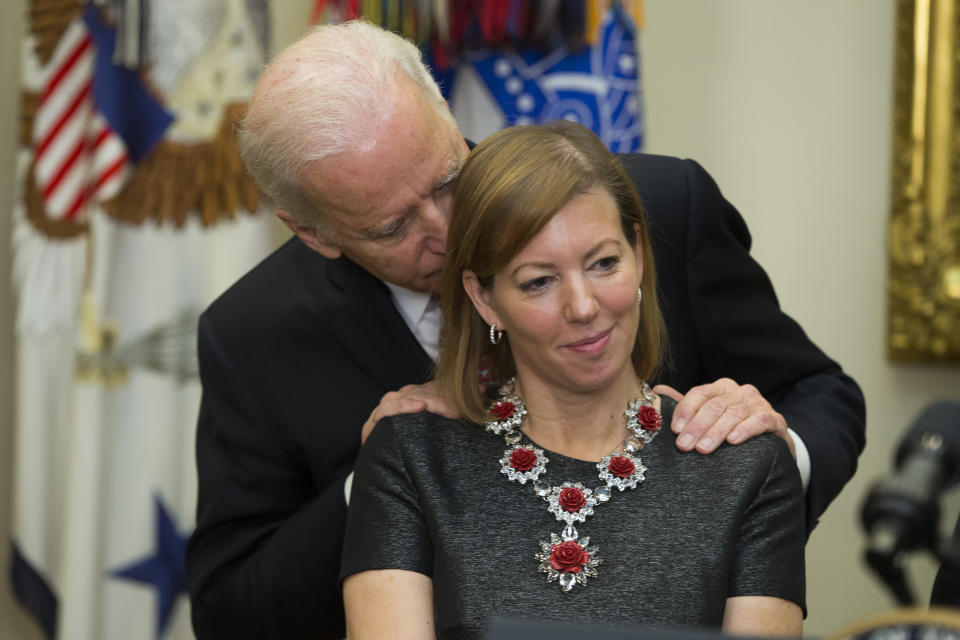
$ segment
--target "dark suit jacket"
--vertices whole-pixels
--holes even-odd
[[[360,427],[385,392],[430,378],[431,363],[395,309],[385,285],[344,258],[330,262],[293,238],[214,302],[199,320],[199,352],[203,394],[197,434],[199,481],[198,526],[187,548],[187,567],[195,630],[200,638],[341,637],[343,621],[337,581],[345,512],[343,485],[357,455]],[[725,376],[756,386],[802,437],[812,457],[812,479],[807,496],[808,530],[850,477],[864,443],[864,403],[858,386],[811,342],[796,323],[781,312],[767,275],[749,255],[750,237],[744,222],[699,164],[670,158],[641,155],[622,158],[646,206],[672,360],[660,379],[681,390]]]

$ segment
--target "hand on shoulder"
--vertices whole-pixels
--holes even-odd
[[[420,385],[407,385],[396,391],[389,392],[385,394],[378,405],[371,413],[361,430],[361,446],[365,441],[379,420],[391,416],[426,411],[449,418],[458,418],[459,414],[451,409],[438,393],[435,381],[431,381]]]
[[[788,432],[785,418],[775,410],[752,384],[741,385],[729,378],[722,378],[714,382],[693,387],[685,395],[667,385],[656,385],[653,392],[673,398],[678,404],[674,410],[671,428],[678,436],[676,442],[677,447],[684,451],[696,451],[703,454],[712,453],[724,440],[734,446],[762,433],[773,433],[783,438],[787,443],[792,455],[796,458],[795,445]]]

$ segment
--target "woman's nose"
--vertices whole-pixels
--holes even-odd
[[[586,281],[578,279],[568,282],[565,288],[565,311],[566,319],[570,322],[589,322],[596,316],[598,309],[598,304],[592,288]]]

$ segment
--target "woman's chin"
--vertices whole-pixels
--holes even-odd
[[[588,393],[605,390],[625,379],[633,380],[637,377],[631,363],[629,366],[611,370],[610,369],[593,371],[587,370],[579,370],[573,371],[567,376],[566,387],[577,393]]]

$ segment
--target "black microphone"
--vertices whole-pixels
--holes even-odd
[[[901,441],[896,456],[896,471],[891,477],[876,484],[865,501],[861,516],[862,523],[870,538],[866,555],[868,563],[883,576],[900,601],[906,603],[912,601],[897,560],[900,553],[917,549],[938,550],[939,497],[949,487],[960,483],[960,403],[939,402],[930,406],[921,414]]]
[[[870,493],[862,513],[863,526],[872,534],[879,524],[888,531],[878,533],[877,550],[882,550],[894,545],[891,552],[924,547],[931,548],[936,536],[936,520],[939,515],[938,498],[947,487],[960,483],[960,404],[941,402],[930,406],[921,414],[901,441],[896,456],[896,471],[893,476],[877,484]]]

